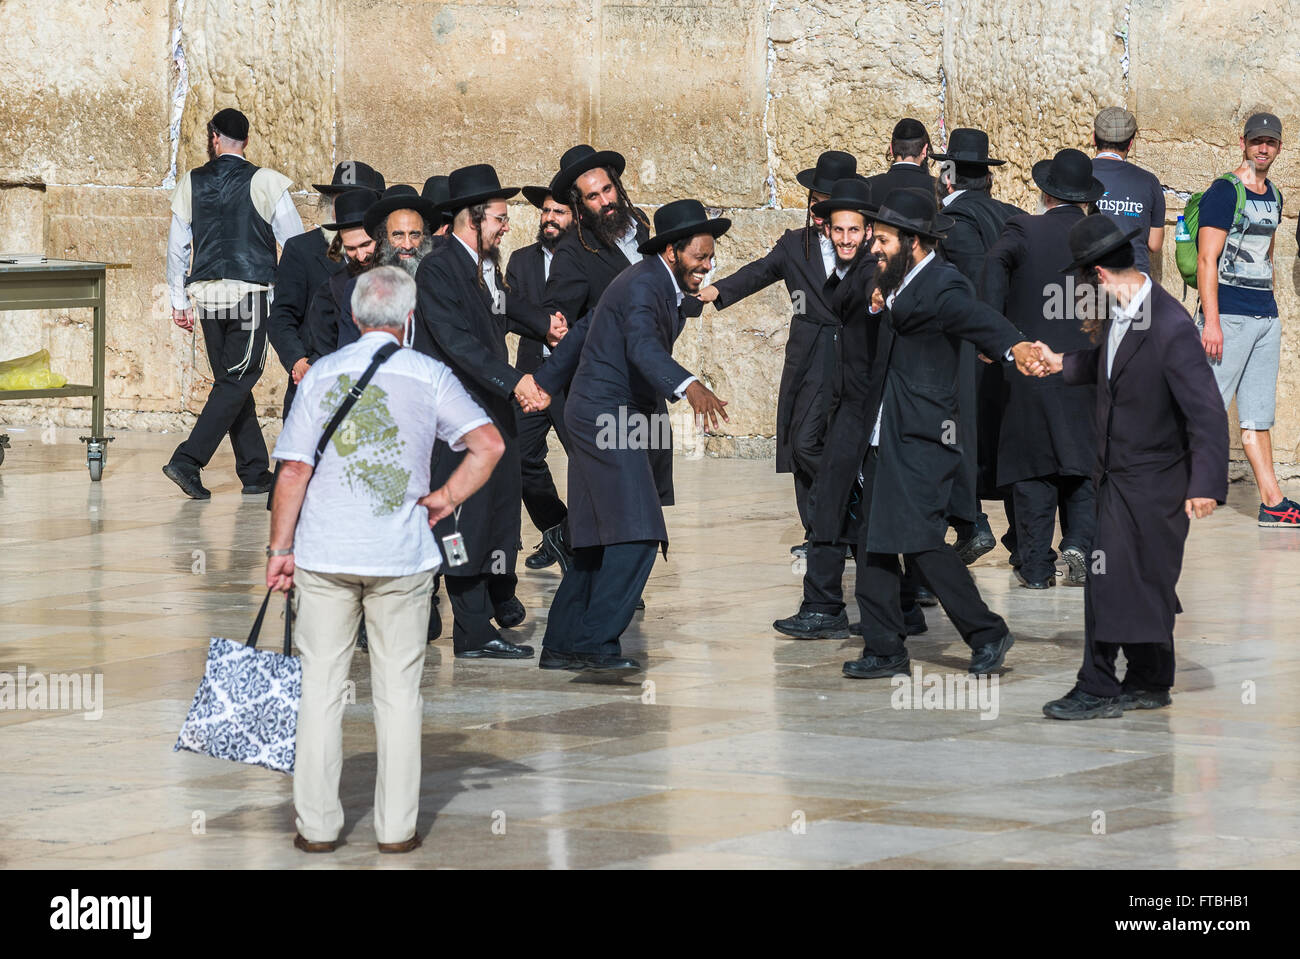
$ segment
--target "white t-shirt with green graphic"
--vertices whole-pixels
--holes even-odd
[[[295,565],[314,572],[378,576],[403,576],[437,568],[442,560],[428,524],[428,512],[416,502],[429,492],[431,453],[437,439],[459,451],[463,435],[492,421],[445,365],[415,350],[401,349],[381,366],[330,441],[310,481],[295,532]],[[357,341],[319,359],[302,380],[273,454],[276,459],[313,463],[319,439],[349,389],[365,372],[375,352],[393,338],[384,332],[368,332]]]

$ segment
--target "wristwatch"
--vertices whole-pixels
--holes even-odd
[[[292,547],[285,549],[272,549],[268,546],[266,550],[266,554],[268,558],[282,556],[291,555],[295,552]]]

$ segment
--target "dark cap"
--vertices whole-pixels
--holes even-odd
[[[1282,141],[1282,126],[1280,120],[1276,115],[1265,112],[1259,112],[1250,116],[1244,126],[1243,139],[1248,140],[1263,136],[1267,136]]]
[[[928,138],[928,133],[924,125],[918,120],[911,118],[902,118],[895,126],[892,133],[892,140],[908,140]]]
[[[248,140],[249,128],[249,122],[246,116],[237,109],[225,108],[216,113],[210,122],[217,132],[230,139],[238,141]]]

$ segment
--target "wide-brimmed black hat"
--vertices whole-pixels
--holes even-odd
[[[430,231],[437,229],[440,222],[439,212],[435,205],[421,196],[412,186],[405,184],[396,184],[386,189],[380,199],[367,210],[363,224],[367,232],[374,236],[375,232],[388,216],[395,211],[406,209],[413,210],[421,215]]]
[[[506,200],[520,192],[518,187],[502,187],[494,167],[489,164],[475,164],[452,171],[448,178],[448,199],[438,207],[441,213],[454,214],[467,207],[492,200]]]
[[[825,219],[838,210],[852,210],[865,213],[875,208],[869,182],[857,175],[841,179],[835,183],[828,199],[812,205],[811,209],[814,216]]]
[[[932,154],[932,159],[939,161],[952,161],[959,164],[989,166],[1002,165],[1007,161],[1000,159],[992,159],[988,158],[989,139],[987,133],[981,130],[970,128],[955,128],[949,137],[947,153]]]
[[[612,167],[620,177],[625,169],[626,161],[622,155],[614,151],[597,151],[591,146],[583,144],[571,148],[561,156],[559,171],[551,181],[548,192],[566,202],[571,188],[576,179],[583,174],[599,167]]]
[[[216,113],[210,122],[211,126],[219,133],[229,139],[237,141],[244,141],[248,139],[249,131],[249,122],[245,114],[235,108],[224,108]]]
[[[520,189],[523,195],[530,204],[539,209],[543,208],[546,198],[553,195],[550,186],[525,186]]]
[[[704,233],[708,233],[717,238],[725,234],[730,227],[732,221],[726,217],[709,218],[704,206],[698,200],[684,199],[668,203],[656,210],[654,216],[655,235],[638,246],[638,252],[648,255],[660,252],[670,244],[678,240]]]
[[[1050,160],[1038,161],[1032,168],[1032,178],[1043,192],[1059,200],[1076,203],[1083,202],[1093,202],[1106,193],[1106,186],[1092,174],[1092,160],[1080,150],[1067,148],[1060,151]]]
[[[857,168],[856,158],[848,153],[835,150],[828,150],[821,153],[814,168],[806,169],[796,174],[797,182],[810,191],[829,195],[839,180],[855,176]]]
[[[1073,262],[1062,268],[1061,273],[1070,273],[1087,266],[1094,265],[1102,258],[1128,244],[1143,231],[1141,226],[1126,232],[1111,218],[1103,214],[1093,214],[1082,219],[1071,228],[1068,239],[1071,252],[1074,257]]]
[[[347,160],[336,164],[330,184],[312,184],[313,188],[320,193],[327,195],[339,194],[347,190],[359,187],[371,189],[381,193],[387,188],[384,176],[364,162]]]
[[[444,222],[450,223],[454,216],[443,208],[450,196],[449,187],[449,177],[445,175],[433,175],[426,179],[421,191],[421,196],[436,207],[440,216]]]
[[[324,229],[336,232],[345,229],[363,226],[366,212],[380,197],[379,192],[366,188],[351,188],[338,195],[334,202],[335,222],[320,225]]]
[[[914,188],[897,188],[890,191],[876,209],[867,211],[871,220],[931,239],[942,239],[944,234],[953,226],[955,221],[949,217],[938,213],[936,201],[932,193]]]

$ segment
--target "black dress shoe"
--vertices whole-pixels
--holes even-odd
[[[454,658],[481,658],[514,659],[531,658],[534,654],[533,647],[525,645],[517,645],[496,637],[478,649],[455,651]]]
[[[1022,573],[1020,568],[1016,568],[1014,572],[1016,578],[1022,587],[1035,590],[1053,588],[1056,584],[1055,576],[1051,576],[1044,580],[1028,580]]]
[[[526,609],[517,597],[513,596],[504,602],[494,607],[494,617],[498,625],[503,628],[511,628],[519,625],[526,619]]]
[[[634,607],[635,611],[644,611],[646,607],[644,596],[638,599],[637,603]]]
[[[972,653],[969,672],[974,675],[981,675],[990,673],[1002,666],[1007,652],[1014,643],[1014,637],[1008,632],[999,640],[974,649]]]
[[[209,499],[211,495],[209,490],[202,486],[197,470],[188,469],[169,462],[162,469],[163,474],[177,485],[188,496],[194,499],[203,500]]]
[[[561,670],[573,668],[577,662],[573,654],[559,651],[549,647],[543,646],[538,663],[539,668],[551,670]]]
[[[930,590],[926,587],[917,585],[915,592],[915,600],[918,605],[925,607],[935,607],[939,605],[938,600]]]
[[[972,565],[975,561],[995,547],[997,542],[985,520],[976,526],[973,534],[965,540],[958,540],[954,545],[963,563],[968,566]]]
[[[846,677],[863,679],[887,677],[910,672],[910,658],[908,653],[905,651],[894,656],[879,656],[872,654],[865,654],[859,659],[843,663],[843,673]]]
[[[619,655],[605,654],[587,654],[573,653],[574,664],[568,668],[580,671],[597,671],[620,672],[628,673],[641,671],[642,667],[637,660]]]
[[[536,551],[525,559],[524,564],[529,570],[538,570],[543,569],[555,564],[557,562],[557,558],[543,542],[539,546]]]
[[[791,617],[775,621],[772,626],[778,632],[797,639],[846,639],[849,635],[849,625],[846,613],[842,611],[836,615],[802,610]]]
[[[1049,702],[1043,706],[1043,714],[1049,718],[1061,720],[1082,720],[1100,718],[1120,718],[1123,714],[1120,697],[1098,697],[1075,687],[1063,698]]]
[[[1061,554],[1068,567],[1068,584],[1072,586],[1086,586],[1087,571],[1086,566],[1087,562],[1083,551],[1074,546],[1063,549]]]
[[[1122,689],[1119,699],[1121,709],[1126,711],[1136,709],[1155,709],[1170,706],[1173,699],[1167,690]]]
[[[568,545],[564,533],[563,522],[543,532],[542,537],[542,545],[553,555],[560,566],[562,573],[566,574],[572,568],[574,557],[572,552]]]
[[[250,483],[245,484],[241,489],[241,493],[245,495],[263,495],[271,492],[274,484],[274,474],[266,470],[262,476]]]

